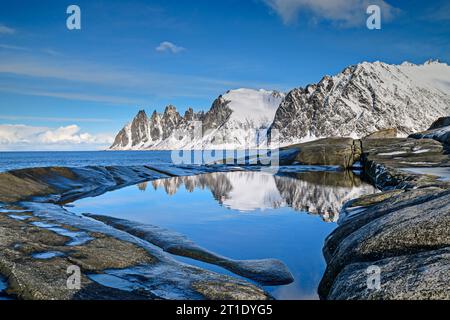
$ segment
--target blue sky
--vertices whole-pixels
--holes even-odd
[[[400,63],[406,60],[419,64],[431,58],[450,62],[450,5],[447,1],[383,0],[208,0],[120,1],[116,0],[62,1],[0,1],[0,150],[51,149],[96,149],[107,144],[115,133],[141,109],[162,111],[167,104],[174,104],[182,112],[191,105],[196,110],[207,109],[218,95],[230,89],[242,87],[273,89],[285,91],[319,81],[323,75],[337,73],[347,66],[358,62],[379,60],[390,63]],[[368,30],[365,25],[367,4],[381,5],[383,16],[381,30]],[[74,3],[81,8],[81,30],[67,30],[66,25],[66,8]]]

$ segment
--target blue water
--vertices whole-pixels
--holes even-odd
[[[37,167],[62,166],[69,167],[100,166],[124,166],[143,165],[167,163],[171,163],[171,151],[120,151],[116,152],[106,151],[93,151],[91,152],[0,152],[0,172],[18,169]]]
[[[339,208],[341,204],[339,199],[351,191],[356,195],[359,189],[363,194],[373,189],[367,184],[349,185],[344,183],[345,176],[342,172],[325,173],[303,173],[294,177],[284,176],[275,176],[260,172],[233,172],[208,174],[192,177],[162,179],[114,191],[95,198],[83,199],[74,203],[68,210],[79,214],[90,213],[110,216],[158,226],[183,234],[201,246],[216,253],[235,259],[254,259],[275,258],[285,262],[295,278],[294,283],[284,286],[265,287],[277,299],[317,299],[317,287],[323,274],[325,266],[322,250],[325,238],[337,225],[328,218],[333,216],[328,208]],[[185,258],[177,258],[182,261],[225,274],[231,273],[217,266]],[[357,177],[352,177],[349,181],[360,183]],[[324,204],[318,208],[313,206],[318,203]]]
[[[8,286],[7,287],[7,282],[6,278],[4,278],[1,274],[0,277],[0,300],[9,300],[11,299],[5,292]]]

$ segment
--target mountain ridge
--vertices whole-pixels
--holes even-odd
[[[347,67],[341,72],[333,76],[325,75],[319,82],[291,90],[287,94],[263,89],[257,90],[243,88],[229,91],[215,99],[208,111],[195,112],[190,107],[182,117],[173,105],[169,105],[162,114],[154,111],[150,119],[142,109],[135,118],[120,131],[110,149],[115,150],[162,150],[185,149],[242,149],[255,148],[268,142],[267,134],[273,134],[275,129],[279,134],[279,142],[282,146],[332,136],[345,136],[359,138],[375,131],[395,127],[402,136],[406,136],[414,132],[426,130],[435,119],[450,114],[450,66],[435,60],[430,60],[422,64],[413,64],[406,61],[398,66],[380,62],[364,62]],[[200,121],[200,125],[195,126],[191,121]]]

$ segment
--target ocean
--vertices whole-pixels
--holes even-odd
[[[18,169],[55,166],[72,167],[99,166],[133,166],[155,164],[168,164],[172,163],[171,158],[171,151],[87,151],[85,152],[0,152],[0,172]]]

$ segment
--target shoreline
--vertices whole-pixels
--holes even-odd
[[[394,138],[363,140],[332,138],[300,147],[296,158],[317,165],[338,165],[350,167],[357,161],[361,161],[364,173],[383,192],[370,196],[363,196],[344,204],[337,228],[328,236],[323,249],[327,267],[319,288],[319,294],[322,299],[383,299],[450,298],[450,291],[442,281],[449,278],[449,233],[450,183],[430,176],[400,170],[426,159],[440,160],[438,167],[450,166],[450,161],[443,144],[432,140]],[[2,207],[0,228],[4,229],[0,243],[8,243],[0,255],[0,271],[9,278],[9,291],[24,299],[45,299],[49,298],[68,299],[158,299],[153,293],[135,294],[108,290],[84,276],[83,281],[89,283],[88,288],[76,293],[61,289],[66,275],[63,266],[75,260],[90,272],[100,273],[119,268],[129,270],[143,264],[154,269],[155,265],[169,270],[174,268],[190,280],[187,288],[180,278],[177,284],[185,289],[184,298],[265,299],[272,298],[261,289],[251,283],[197,268],[178,264],[159,248],[142,240],[139,231],[132,235],[125,231],[118,230],[93,219],[69,216],[60,205],[153,179],[243,169],[223,166],[173,166],[93,167],[69,168],[57,167],[24,169],[0,173],[0,200]],[[68,238],[28,224],[41,221],[57,222],[61,227],[74,232],[84,232],[94,239],[85,245],[71,248],[79,258],[67,253],[66,245]],[[398,283],[402,277],[411,277],[410,273],[399,274],[392,266],[401,263],[414,267],[439,269],[440,273],[427,274],[423,280],[425,287],[402,288],[403,283]],[[387,281],[382,283],[381,290],[373,291],[366,288],[366,270],[368,265],[382,265],[382,278]],[[36,251],[55,251],[64,254],[49,261],[34,261],[23,256]],[[95,261],[94,257],[106,243],[112,248],[106,254],[106,261]],[[60,273],[62,277],[57,285],[42,278],[42,274]],[[13,248],[21,236],[30,243],[24,248]],[[26,259],[19,271],[11,269],[17,259]],[[401,214],[414,219],[415,223],[402,225]],[[430,212],[431,217],[440,224],[428,227],[432,218],[424,218],[423,212]],[[410,231],[419,224],[423,227],[421,237],[417,237],[417,230]],[[128,251],[127,261],[117,255],[124,250]],[[272,275],[283,269],[271,270],[269,265],[264,265]],[[228,289],[217,291],[217,286],[226,285]],[[377,232],[384,232],[385,237],[377,238]],[[416,243],[410,236],[411,232],[416,236]],[[389,228],[395,228],[395,232],[388,233]],[[426,264],[433,257],[433,265]],[[158,298],[171,298],[169,294]],[[20,228],[28,230],[24,235]],[[29,233],[37,237],[29,239]],[[399,149],[404,156],[399,157]]]

